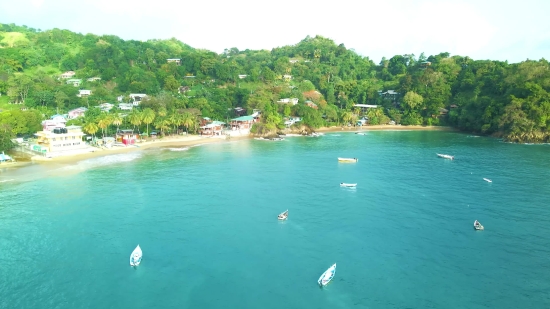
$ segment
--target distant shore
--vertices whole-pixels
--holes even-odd
[[[358,131],[363,131],[376,130],[380,131],[385,130],[389,131],[394,130],[400,130],[405,131],[409,130],[422,131],[453,131],[457,130],[451,127],[443,126],[428,126],[412,125],[408,126],[398,125],[369,125],[361,127],[353,127],[355,126],[348,127],[343,127],[338,126],[330,127],[323,127],[314,131],[319,132],[336,132],[349,131],[353,132]]]

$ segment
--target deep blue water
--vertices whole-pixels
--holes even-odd
[[[388,132],[348,133],[330,133],[318,138],[297,137],[278,142],[248,140],[181,149],[166,148],[92,159],[53,170],[38,166],[26,167],[11,175],[2,173],[0,179],[15,179],[0,183],[0,308],[420,308],[550,308],[550,145],[514,145],[491,139],[450,132]],[[333,262],[338,264],[334,280],[322,290],[316,280]],[[143,262],[138,268],[129,267],[129,255],[138,243],[143,248]],[[337,157],[359,157],[356,164],[337,163]],[[289,220],[280,223],[275,216],[289,208]],[[477,219],[485,226],[485,231],[474,231],[472,222]],[[435,153],[455,154],[455,161],[438,158]],[[357,189],[339,187],[339,182],[358,183]]]

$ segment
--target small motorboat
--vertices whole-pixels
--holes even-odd
[[[343,187],[356,187],[357,185],[357,183],[340,183],[340,186]]]
[[[140,263],[142,259],[142,251],[139,245],[134,249],[130,257],[130,266],[139,266]]]
[[[358,159],[356,158],[343,158],[339,157],[338,160],[340,162],[354,163],[358,162]]]
[[[475,220],[474,225],[474,229],[477,230],[484,230],[484,227],[478,222],[480,221]]]
[[[437,156],[443,158],[447,159],[454,160],[454,156],[449,155],[445,154],[438,154],[437,152]]]
[[[286,210],[286,211],[278,215],[278,220],[286,220],[288,217],[288,210]]]
[[[483,178],[483,180],[485,180],[487,182],[492,183],[492,180],[491,180],[487,178]]]
[[[361,132],[357,132],[354,134],[361,135],[366,135],[366,133]]]
[[[333,278],[335,274],[336,267],[336,263],[330,267],[322,274],[318,280],[318,284],[321,286],[326,286]]]

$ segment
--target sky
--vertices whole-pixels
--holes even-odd
[[[56,28],[65,29],[84,34],[90,33],[115,35],[126,40],[168,39],[173,37],[195,48],[200,48],[222,53],[225,48],[252,49],[268,49],[288,45],[295,45],[308,36],[320,35],[333,40],[378,63],[383,57],[390,58],[395,55],[414,54],[417,58],[422,52],[427,56],[447,52],[453,55],[468,56],[473,59],[486,59],[506,61],[514,63],[529,59],[536,60],[550,56],[550,23],[546,20],[550,7],[550,1],[532,0],[515,1],[489,0],[362,0],[313,1],[285,0],[272,1],[218,0],[190,1],[160,0],[0,0],[0,23],[23,25],[37,29],[46,30]]]

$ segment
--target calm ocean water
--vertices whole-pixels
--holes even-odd
[[[0,173],[0,181],[0,308],[425,308],[550,308],[550,145],[512,145],[492,139],[450,132],[388,132],[346,133],[330,133],[318,138],[297,137],[278,142],[249,140],[187,148],[168,148],[90,159],[73,166],[62,166],[43,176],[43,166],[35,165],[11,174]],[[333,262],[338,264],[334,280],[322,290],[315,281]],[[143,248],[143,263],[135,269],[129,266],[129,255],[138,243]],[[338,164],[337,157],[359,157],[357,164]],[[278,223],[276,215],[289,208],[289,220]],[[485,231],[474,231],[472,222],[477,219],[485,226]],[[455,161],[438,158],[436,153],[455,154]],[[339,182],[358,183],[357,189],[341,188]]]

